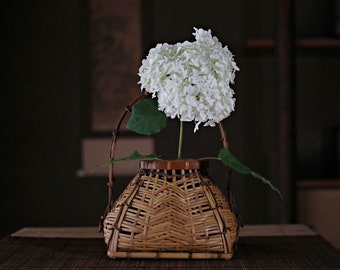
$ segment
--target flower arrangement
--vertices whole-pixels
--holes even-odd
[[[164,128],[168,117],[172,119],[176,118],[180,119],[180,125],[178,149],[178,159],[182,158],[181,154],[183,133],[183,122],[195,122],[194,132],[198,131],[200,125],[213,127],[231,114],[235,107],[234,90],[229,86],[234,83],[235,72],[239,70],[230,51],[227,46],[223,47],[219,40],[211,34],[211,30],[206,30],[194,28],[195,42],[188,41],[171,45],[166,43],[156,45],[142,62],[139,72],[141,89],[152,97],[143,100],[133,106],[131,116],[127,124],[127,128],[139,134],[150,135],[157,133]],[[214,159],[222,161],[225,165],[243,174],[249,174],[267,184],[282,197],[280,191],[268,180],[243,164],[226,148],[222,148],[216,157],[202,158],[203,159]],[[158,155],[143,156],[136,151],[128,157],[111,160],[103,165],[111,164],[115,162],[140,159],[159,159]]]
[[[202,123],[206,126],[213,126],[217,123],[228,117],[235,107],[234,91],[230,87],[230,83],[234,83],[235,71],[239,70],[234,61],[233,56],[227,47],[223,47],[216,37],[211,36],[211,31],[195,28],[194,35],[197,41],[191,42],[178,43],[173,45],[165,44],[158,44],[155,48],[151,49],[146,59],[142,61],[142,65],[139,70],[141,88],[152,94],[152,97],[158,99],[158,109],[163,112],[172,119],[177,117],[182,121],[186,122],[195,121],[195,131],[197,131],[200,124]]]

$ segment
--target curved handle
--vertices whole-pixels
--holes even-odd
[[[116,126],[113,131],[112,134],[112,138],[109,159],[112,160],[115,158],[115,152],[117,139],[119,131],[124,119],[129,112],[131,112],[132,107],[137,103],[148,97],[148,93],[144,90],[143,92],[129,103],[125,108],[117,122]],[[113,162],[110,166],[109,176],[108,189],[108,206],[110,209],[113,204],[114,200],[113,199],[113,191],[114,171],[114,166]]]
[[[132,107],[137,103],[150,96],[148,94],[145,90],[143,92],[129,103],[125,108],[120,117],[112,134],[113,134],[112,139],[110,151],[110,160],[113,160],[115,156],[116,144],[119,131],[122,123],[127,114],[127,113],[131,112]],[[109,175],[108,190],[109,188],[108,195],[108,208],[111,209],[114,203],[113,196],[114,169],[114,163],[111,163],[110,168]],[[218,123],[220,132],[223,145],[224,148],[229,148],[229,145],[226,133],[221,122]],[[231,180],[230,171],[229,167],[226,167],[227,190],[228,197],[230,197],[231,190],[230,188],[231,184]]]
[[[230,168],[226,166],[225,169],[226,178],[227,182],[227,193],[229,201],[233,200],[232,199],[231,184],[231,172]],[[225,148],[229,148],[229,143],[227,138],[226,133],[221,122],[218,123],[218,124],[222,140],[223,146]]]

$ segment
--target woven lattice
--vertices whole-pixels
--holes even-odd
[[[115,258],[206,258],[221,258],[230,259],[233,255],[234,248],[238,235],[238,224],[236,216],[222,192],[211,180],[200,173],[199,164],[196,160],[181,167],[180,161],[172,162],[143,161],[139,172],[128,185],[125,190],[115,202],[112,208],[107,214],[104,221],[104,239],[108,246],[108,256]]]

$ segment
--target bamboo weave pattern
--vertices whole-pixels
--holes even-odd
[[[200,258],[204,259],[211,258],[219,258],[230,259],[233,255],[234,249],[238,236],[238,224],[236,215],[220,189],[208,178],[202,175],[199,169],[168,169],[149,169],[151,166],[144,166],[148,169],[141,168],[114,204],[113,208],[107,214],[104,221],[104,238],[108,248],[108,256],[112,258],[124,258],[128,257],[135,258]],[[145,163],[154,162],[158,161],[150,161]]]

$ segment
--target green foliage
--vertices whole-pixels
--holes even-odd
[[[150,135],[158,133],[161,130],[166,127],[166,123],[167,119],[165,114],[158,110],[158,104],[156,100],[152,99],[146,99],[136,104],[132,109],[132,113],[126,127],[131,130],[139,134],[146,135]]]
[[[110,165],[111,164],[124,161],[141,160],[146,160],[157,159],[161,156],[156,154],[145,155],[141,155],[138,151],[135,151],[128,156],[123,158],[110,160],[101,164],[97,165],[94,169]]]
[[[282,198],[280,191],[267,179],[261,175],[253,171],[245,165],[238,160],[227,148],[222,148],[219,152],[218,157],[209,157],[199,159],[204,160],[210,159],[215,160],[220,160],[224,165],[229,167],[239,173],[244,174],[249,174],[255,178],[259,179],[265,184],[269,185],[271,189],[277,192],[280,196]],[[159,159],[160,155],[155,154],[145,155],[141,155],[138,151],[134,151],[131,155],[118,159],[110,160],[99,165],[93,169],[110,165],[110,164],[124,161],[141,160],[152,160]]]
[[[272,185],[272,183],[261,175],[253,171],[249,168],[243,164],[226,148],[222,148],[219,152],[218,157],[225,165],[233,169],[239,173],[244,174],[249,174],[255,178],[259,179],[264,183],[268,185],[275,191],[279,194],[282,199],[282,196],[280,192],[276,187]]]

